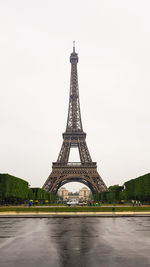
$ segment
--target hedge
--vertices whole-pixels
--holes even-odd
[[[117,203],[122,201],[120,200],[123,200],[127,202],[133,200],[138,200],[150,203],[150,173],[149,173],[147,174],[146,174],[137,178],[129,180],[130,181],[125,182],[123,186],[116,185],[112,186],[110,186],[108,192],[104,192],[94,195],[94,200],[99,201],[111,203]]]
[[[150,201],[150,173],[147,174],[139,177],[126,182],[124,185],[125,185],[126,199],[132,200],[133,199],[141,200],[146,201]]]
[[[48,193],[44,190],[40,188],[31,188],[29,189],[29,193],[28,195],[30,200],[36,201],[37,199],[40,203],[44,203],[46,201],[50,202],[48,203],[53,203],[55,200],[55,195],[51,193]]]
[[[0,174],[0,200],[7,203],[18,202],[22,202],[28,198],[28,182],[19,178],[12,176],[8,174]]]
[[[8,174],[0,174],[0,204],[22,204],[20,203],[28,202],[28,200],[38,201],[40,203],[45,203],[45,201],[49,203],[54,203],[55,201],[55,196],[54,194],[45,192],[46,191],[40,188],[29,188],[29,186],[28,182],[22,179],[12,176]]]

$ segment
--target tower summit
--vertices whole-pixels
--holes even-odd
[[[73,51],[70,56],[71,70],[70,90],[69,106],[68,113],[68,118],[67,123],[66,132],[82,132],[82,126],[80,110],[79,95],[78,78],[77,71],[78,55],[75,51],[75,41],[73,44]]]
[[[97,167],[96,162],[93,162],[90,155],[86,142],[86,135],[83,131],[80,108],[79,95],[78,76],[77,71],[78,55],[75,51],[75,42],[73,42],[73,51],[70,56],[71,70],[70,88],[69,103],[67,123],[66,130],[63,134],[63,141],[62,145],[57,161],[53,163],[52,167],[52,171],[48,178],[43,186],[43,189],[48,192],[57,193],[58,189],[63,185],[69,182],[74,182],[72,181],[80,182],[88,186],[91,190],[93,194],[108,190],[105,184],[100,176],[97,171]],[[69,156],[71,147],[77,147],[79,151],[80,160],[81,161],[77,163],[73,162],[69,162]]]

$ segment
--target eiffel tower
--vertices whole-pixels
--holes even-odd
[[[86,134],[83,130],[81,118],[79,96],[78,78],[77,71],[78,55],[75,50],[75,41],[73,47],[73,51],[70,56],[71,70],[70,92],[69,103],[68,116],[66,130],[63,134],[63,141],[62,145],[57,161],[52,163],[52,171],[45,183],[44,182],[43,189],[47,192],[51,192],[56,194],[59,188],[63,185],[69,182],[80,182],[84,184],[90,188],[93,194],[108,190],[105,184],[97,171],[97,166],[96,162],[93,162],[90,155],[86,142]],[[70,150],[73,147],[77,147],[79,151],[80,161],[76,163],[74,162],[68,162],[69,158]]]

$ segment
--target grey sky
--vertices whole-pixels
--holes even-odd
[[[87,143],[93,160],[98,162],[98,171],[107,185],[121,184],[127,180],[150,172],[150,63],[150,1],[140,0],[118,0],[78,1],[68,0],[42,1],[36,0],[16,1],[0,0],[0,71],[1,75],[0,84],[0,173],[7,173],[28,180],[32,186],[42,186],[51,171],[52,161],[56,161],[62,142],[62,133],[65,129],[68,109],[70,74],[70,68],[69,57],[72,50],[72,41],[76,39],[76,47],[79,57],[78,71],[82,122],[84,130],[87,134]]]

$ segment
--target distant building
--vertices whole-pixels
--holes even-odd
[[[92,192],[85,187],[82,188],[79,192],[73,193],[69,192],[65,187],[61,187],[58,191],[58,195],[63,201],[72,200],[70,199],[75,199],[81,201],[85,201],[89,200],[89,197],[91,193]]]
[[[87,201],[88,200],[91,193],[90,190],[85,187],[83,187],[79,192],[79,200],[82,201]]]
[[[69,196],[69,192],[65,187],[61,187],[58,191],[58,195],[61,199],[62,197],[63,202],[64,201],[68,200]]]

